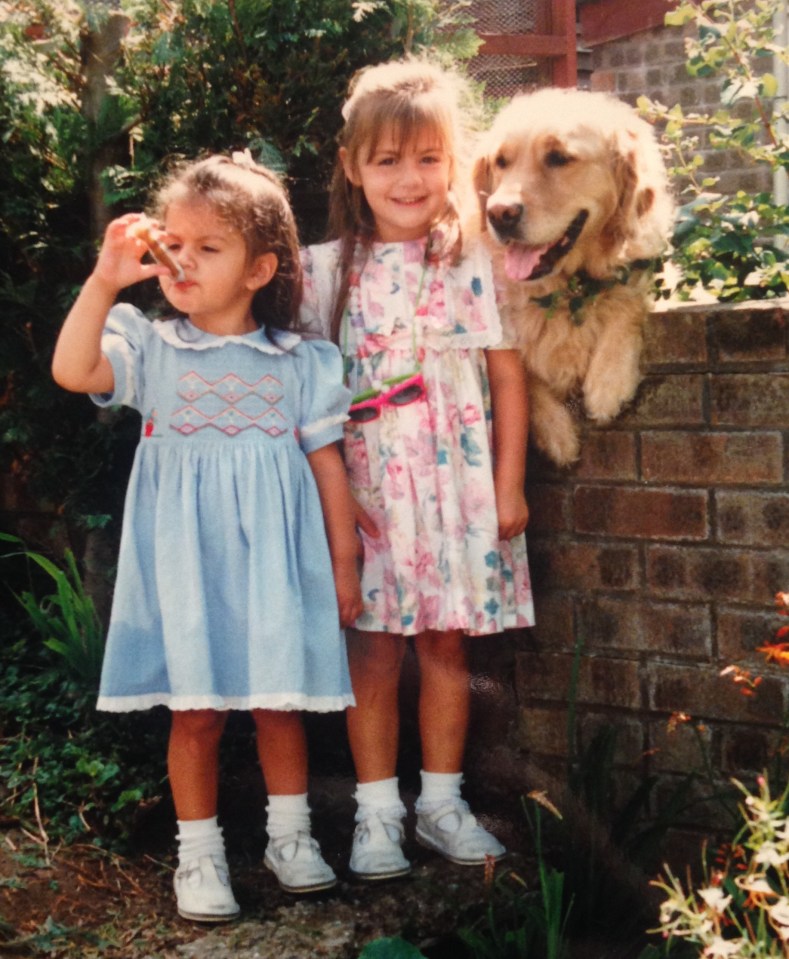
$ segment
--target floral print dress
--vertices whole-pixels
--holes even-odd
[[[380,530],[379,538],[364,536],[363,594],[365,609],[355,625],[358,629],[412,635],[428,630],[462,630],[474,635],[533,625],[533,609],[524,535],[505,542],[499,539],[493,479],[491,402],[484,350],[515,347],[514,338],[503,336],[489,258],[480,247],[453,266],[447,259],[427,262],[425,240],[393,243],[375,243],[364,261],[357,257],[339,344],[345,360],[346,382],[354,395],[421,368],[426,388],[425,398],[404,406],[383,406],[377,419],[366,423],[345,422],[345,457],[354,494]],[[339,242],[308,247],[303,253],[306,283],[301,322],[327,337],[339,260]]]

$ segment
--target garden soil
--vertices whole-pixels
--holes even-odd
[[[483,910],[490,878],[482,867],[461,867],[450,864],[409,840],[406,851],[416,866],[408,879],[384,883],[354,883],[346,870],[353,827],[353,778],[320,777],[310,788],[316,836],[341,882],[334,891],[313,897],[293,897],[281,892],[272,874],[262,864],[266,836],[254,810],[262,810],[266,800],[250,785],[221,809],[235,894],[243,910],[239,922],[214,927],[180,920],[175,911],[172,878],[174,864],[171,813],[152,811],[143,816],[131,853],[123,857],[89,844],[59,846],[46,841],[41,830],[14,821],[0,824],[0,958],[9,959],[45,956],[55,959],[247,959],[356,959],[366,944],[379,937],[403,937],[434,957],[458,955],[451,945],[454,932]],[[506,822],[484,819],[508,844],[514,839]],[[518,856],[513,856],[498,869],[522,869]],[[408,834],[413,837],[413,817],[409,818]],[[412,809],[414,796],[405,796]]]

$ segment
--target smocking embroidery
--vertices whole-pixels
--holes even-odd
[[[183,435],[190,435],[207,427],[218,429],[232,437],[250,428],[257,428],[274,437],[284,434],[289,428],[287,419],[276,406],[284,396],[282,383],[270,373],[254,383],[248,383],[234,373],[228,374],[216,381],[209,381],[192,370],[179,379],[178,395],[188,403],[172,413],[170,427]]]

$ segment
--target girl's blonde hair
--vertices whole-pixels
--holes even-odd
[[[157,192],[154,202],[154,214],[162,220],[168,206],[174,202],[203,202],[209,204],[219,218],[241,233],[246,244],[249,262],[264,253],[274,253],[277,258],[277,269],[269,283],[255,292],[251,306],[252,315],[257,326],[269,329],[289,329],[296,325],[302,293],[302,273],[299,254],[299,241],[297,229],[285,187],[275,173],[253,161],[248,152],[234,153],[231,157],[215,155],[184,165],[173,172]]]
[[[463,188],[470,178],[464,175],[467,165],[466,148],[472,99],[465,81],[456,73],[429,61],[409,58],[362,69],[352,78],[348,97],[342,109],[344,124],[338,139],[339,147],[345,149],[346,163],[355,170],[373,155],[384,131],[391,130],[397,142],[406,145],[423,129],[432,133],[450,158],[450,189],[447,207],[434,227],[441,227],[444,241],[441,251],[457,255],[460,248],[460,222],[468,199]],[[361,187],[351,183],[338,156],[332,178],[329,197],[329,238],[342,241],[336,297],[331,318],[331,336],[337,341],[347,298],[357,242],[365,253],[373,241],[376,222]]]

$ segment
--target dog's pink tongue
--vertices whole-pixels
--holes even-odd
[[[514,281],[527,280],[539,262],[543,254],[549,247],[548,245],[540,247],[531,247],[515,244],[511,244],[506,247],[505,254],[505,271],[508,278]]]

